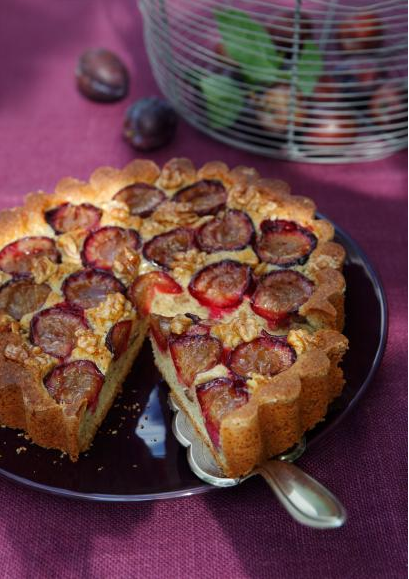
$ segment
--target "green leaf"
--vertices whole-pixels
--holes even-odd
[[[224,47],[228,55],[240,65],[243,74],[248,82],[256,84],[271,84],[276,80],[277,71],[283,62],[283,56],[276,49],[267,30],[260,24],[243,11],[232,9],[217,10],[215,16]]]
[[[216,129],[228,127],[234,123],[240,113],[244,103],[244,96],[243,92],[238,86],[233,79],[219,74],[210,74],[200,79],[200,87],[206,101],[207,113],[210,127]]]
[[[305,41],[298,63],[298,87],[304,95],[311,96],[313,93],[318,80],[324,68],[324,61],[321,53],[317,45],[311,41]]]

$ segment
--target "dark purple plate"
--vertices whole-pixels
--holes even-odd
[[[0,474],[12,480],[35,489],[67,497],[99,501],[138,501],[179,497],[204,492],[213,488],[200,480],[191,472],[186,459],[186,450],[179,445],[171,431],[172,414],[167,404],[167,389],[153,363],[149,342],[147,340],[124,386],[124,393],[110,411],[94,441],[93,446],[74,464],[59,452],[43,449],[26,441],[23,434],[7,428],[0,428]],[[331,405],[325,421],[307,435],[308,444],[315,443],[339,422],[357,402],[370,382],[380,362],[385,346],[387,331],[387,307],[382,285],[365,255],[349,236],[337,227],[336,238],[345,248],[348,255],[344,272],[347,284],[345,333],[351,343],[343,365],[346,378],[346,386],[342,395]]]

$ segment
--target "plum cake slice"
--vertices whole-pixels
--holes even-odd
[[[289,448],[297,442],[305,431],[313,427],[325,414],[329,403],[342,392],[343,378],[339,365],[347,346],[347,339],[335,330],[319,330],[313,334],[303,329],[291,330],[286,336],[270,334],[262,325],[255,325],[244,314],[227,322],[201,320],[190,314],[168,318],[153,314],[151,321],[151,338],[156,364],[169,385],[178,405],[189,415],[197,431],[212,451],[217,461],[228,476],[237,476],[248,472],[258,463]]]
[[[3,425],[24,429],[36,444],[66,451],[73,461],[87,449],[129,371],[149,330],[156,363],[178,403],[183,407],[225,471],[232,476],[244,474],[262,460],[293,445],[311,427],[324,418],[329,402],[342,391],[343,377],[339,365],[348,343],[343,334],[345,281],[342,274],[345,251],[333,241],[334,231],[330,222],[315,217],[315,206],[310,199],[291,195],[288,185],[276,179],[261,179],[255,170],[241,166],[231,170],[221,162],[210,162],[197,171],[189,159],[172,159],[160,170],[153,162],[136,160],[121,170],[106,167],[95,170],[88,183],[69,178],[61,180],[53,194],[38,193],[29,195],[24,206],[0,213],[0,420]]]

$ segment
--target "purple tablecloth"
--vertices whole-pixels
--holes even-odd
[[[190,156],[198,165],[212,159],[224,159],[229,165],[244,164],[256,167],[263,175],[287,179],[296,193],[313,197],[320,209],[354,237],[370,257],[383,278],[390,306],[390,330],[386,355],[376,377],[361,403],[321,444],[314,446],[300,462],[306,470],[325,484],[345,503],[350,517],[345,528],[320,533],[293,523],[278,505],[262,482],[250,481],[238,488],[178,500],[126,505],[83,504],[40,494],[0,480],[0,576],[10,578],[127,577],[267,578],[271,577],[390,578],[406,576],[405,558],[406,356],[406,153],[401,153],[379,162],[345,166],[325,166],[279,162],[237,151],[214,141],[182,123],[175,142],[151,156],[158,164],[173,156]],[[0,140],[1,208],[19,204],[27,191],[41,189],[50,191],[61,176],[70,175],[85,179],[95,167],[106,164],[120,167],[136,155],[120,138],[123,111],[134,98],[159,93],[150,71],[143,46],[141,18],[133,0],[86,0],[1,0],[0,9],[1,84],[0,89]],[[120,52],[132,71],[131,96],[124,102],[111,105],[92,104],[81,97],[75,89],[73,73],[78,55],[87,47],[103,45]]]

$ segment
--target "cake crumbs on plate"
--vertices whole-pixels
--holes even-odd
[[[28,449],[24,446],[23,446],[16,448],[16,454],[18,454],[18,455],[22,452],[26,452],[27,450]]]
[[[115,435],[119,432],[117,430],[113,430],[111,433],[111,435]]]

